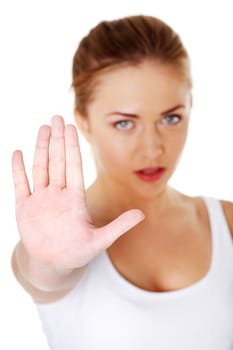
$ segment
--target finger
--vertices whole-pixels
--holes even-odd
[[[37,191],[48,186],[49,179],[48,172],[49,145],[51,132],[51,128],[49,126],[45,125],[39,129],[39,130],[37,139],[35,152],[33,166],[33,179],[34,191]]]
[[[20,151],[16,151],[13,153],[12,160],[12,171],[14,186],[16,202],[17,203],[31,195],[30,188],[27,176],[25,170],[25,169],[22,152]]]
[[[84,192],[84,184],[82,168],[82,163],[80,150],[77,131],[74,125],[67,125],[65,128],[65,137],[66,165],[66,183],[67,187],[73,188],[81,193]]]
[[[58,116],[54,116],[52,119],[51,126],[50,150],[49,161],[49,185],[62,188],[65,187],[65,155],[64,132],[64,121],[62,117]]]
[[[122,214],[117,218],[110,223],[101,228],[94,231],[94,237],[96,253],[106,249],[114,243],[119,237],[139,223],[144,220],[145,216],[141,210],[136,209],[132,209]]]

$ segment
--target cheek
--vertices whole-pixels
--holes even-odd
[[[186,142],[186,137],[184,134],[182,138],[181,136],[180,138],[176,140],[176,142],[172,145],[174,149],[175,150],[173,151],[178,153],[182,151]]]
[[[115,168],[119,167],[119,165],[127,164],[128,162],[127,153],[127,149],[121,145],[120,146],[119,142],[115,142],[111,140],[107,140],[105,139],[95,143],[92,147],[93,152],[95,160],[98,166],[102,168],[115,167]]]
[[[166,152],[167,154],[172,156],[173,158],[177,156],[182,152],[186,142],[187,136],[187,129],[184,130],[183,130],[178,134],[174,135],[170,135],[170,137],[167,137],[167,139],[165,143]]]

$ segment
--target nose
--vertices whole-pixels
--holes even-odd
[[[139,143],[140,152],[145,158],[150,159],[155,159],[164,152],[164,147],[162,138],[159,131],[155,128],[151,128],[151,129],[146,131],[144,130],[140,138]]]

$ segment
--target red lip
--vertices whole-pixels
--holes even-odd
[[[151,171],[156,170],[164,167],[157,166],[155,167],[150,167],[137,170],[136,172],[148,170],[149,171],[150,170]]]
[[[142,180],[148,182],[159,180],[164,173],[165,172],[165,168],[163,167],[155,167],[153,168],[147,168],[140,170],[136,171],[135,173],[141,181]],[[147,174],[142,171],[146,171],[144,170],[157,170],[156,172]]]

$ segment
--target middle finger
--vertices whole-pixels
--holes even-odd
[[[64,130],[64,121],[62,117],[58,116],[53,116],[51,122],[51,141],[50,145],[49,166],[49,182],[51,186],[58,187],[62,188],[65,187],[65,153]]]

